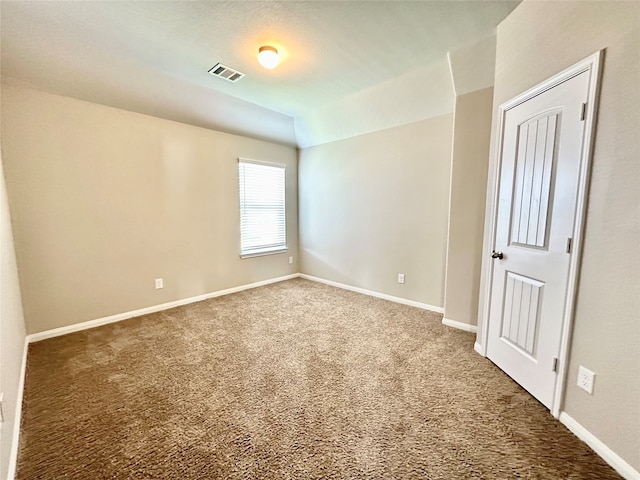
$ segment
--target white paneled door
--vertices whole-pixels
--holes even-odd
[[[584,111],[589,91],[589,72],[583,72],[507,111],[504,116],[496,226],[495,250],[492,254],[493,267],[487,345],[487,356],[549,409],[553,401],[565,306],[567,298],[572,236],[575,223],[584,133]]]

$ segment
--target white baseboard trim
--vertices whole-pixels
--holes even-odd
[[[382,293],[348,285],[305,274],[300,274],[299,277],[309,280],[325,284],[347,290],[391,301],[397,303],[415,307],[443,314],[444,312],[444,308],[431,305],[411,300]]]
[[[625,461],[600,440],[574,419],[565,412],[561,412],[559,418],[560,422],[564,424],[567,428],[590,447],[612,467],[626,480],[640,480],[640,473]]]
[[[486,356],[483,351],[482,346],[480,343],[476,342],[474,344],[474,350],[483,357]]]
[[[464,331],[473,333],[477,333],[477,326],[468,324],[453,320],[449,319],[443,317],[442,322],[444,325]]]
[[[28,342],[31,343],[71,333],[121,321],[127,319],[160,311],[216,297],[230,294],[299,277],[297,273],[248,284],[179,300],[109,316],[101,318],[31,334],[27,336]]]
[[[15,412],[9,460],[7,478],[9,480],[13,480],[16,474],[20,432],[23,397],[26,372],[27,355],[29,342],[27,336],[25,336],[23,348],[23,352],[19,377],[19,381],[16,400]]]

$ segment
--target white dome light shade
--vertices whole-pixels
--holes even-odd
[[[271,69],[275,68],[279,63],[279,58],[277,49],[271,46],[263,46],[259,48],[258,59],[259,62],[264,68]]]

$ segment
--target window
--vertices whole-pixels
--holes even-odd
[[[285,194],[285,166],[257,162],[243,159],[239,159],[239,181],[240,203],[241,237],[241,257],[245,257],[283,252],[287,250],[286,239]]]

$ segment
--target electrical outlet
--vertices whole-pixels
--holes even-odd
[[[401,273],[399,273],[398,276],[398,283],[403,284],[405,283],[405,275]]]
[[[290,263],[288,264],[293,264],[293,256],[289,256],[288,262]]]
[[[579,366],[577,385],[584,390],[590,394],[593,394],[594,381],[595,377],[595,373],[589,370],[582,366]]]
[[[163,287],[163,278],[158,278],[156,279],[155,280],[155,288],[158,289],[162,289]]]

